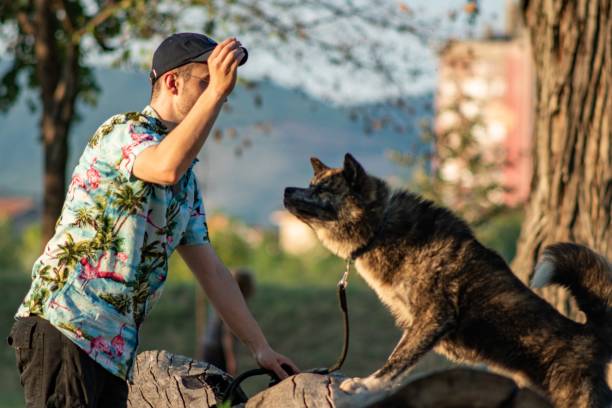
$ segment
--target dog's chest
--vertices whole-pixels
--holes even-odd
[[[399,322],[401,326],[412,323],[412,316],[408,302],[409,294],[409,286],[403,282],[398,282],[392,285],[384,283],[380,277],[379,273],[364,262],[357,260],[355,265],[358,272],[372,289],[373,289],[380,299],[390,310],[395,317]]]

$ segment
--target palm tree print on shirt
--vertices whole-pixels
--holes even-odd
[[[131,175],[131,169],[136,155],[144,149],[160,142],[167,133],[149,106],[143,112],[118,115],[105,122],[92,137],[74,172],[55,234],[32,269],[33,283],[16,317],[23,317],[36,313],[49,320],[95,360],[114,374],[127,378],[134,359],[137,346],[138,328],[159,296],[161,288],[167,277],[168,258],[177,244],[198,245],[208,241],[202,201],[191,166],[177,185],[167,187],[144,182]]]

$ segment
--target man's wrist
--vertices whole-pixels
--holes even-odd
[[[202,95],[207,98],[209,98],[217,103],[217,104],[221,105],[226,102],[227,98],[227,95],[226,95],[222,92],[218,90],[214,87],[209,85],[203,93]]]
[[[266,339],[264,338],[262,339],[258,339],[248,340],[245,342],[247,346],[251,351],[253,355],[257,355],[257,354],[267,350],[271,348],[270,347]]]

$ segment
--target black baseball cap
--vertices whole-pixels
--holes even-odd
[[[205,62],[217,45],[217,42],[203,34],[195,33],[176,33],[163,40],[154,53],[152,63],[152,68],[150,72],[150,80],[153,83],[166,72],[192,62]],[[238,65],[242,65],[248,60],[248,55],[247,51],[244,47],[240,47],[244,51],[245,55]]]

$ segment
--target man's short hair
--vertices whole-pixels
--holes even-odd
[[[175,72],[181,77],[185,77],[190,75],[193,69],[194,63],[188,63],[190,64],[183,65],[168,72]],[[156,80],[152,85],[151,90],[151,96],[150,100],[152,101],[160,95],[162,84],[163,81]]]

